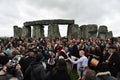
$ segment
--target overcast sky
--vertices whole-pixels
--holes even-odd
[[[0,36],[13,36],[13,26],[15,25],[19,25],[17,26],[22,27],[24,22],[27,21],[39,20],[44,19],[74,19],[76,24],[82,25],[85,24],[93,24],[104,25],[108,26],[108,30],[111,31],[112,29],[114,37],[115,36],[120,36],[120,0],[0,0]],[[67,31],[67,27],[64,28],[62,25],[60,28],[61,35],[65,36]],[[45,27],[45,30],[47,30],[47,27]],[[44,32],[47,34],[47,31]]]

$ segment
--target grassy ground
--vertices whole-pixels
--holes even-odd
[[[73,70],[71,76],[71,80],[78,80],[78,75],[76,70]]]

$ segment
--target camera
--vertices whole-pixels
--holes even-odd
[[[16,65],[19,64],[19,60],[18,57],[15,56],[11,61],[10,65],[7,69],[8,73],[14,75],[15,75],[16,71]]]

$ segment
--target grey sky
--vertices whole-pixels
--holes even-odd
[[[120,35],[119,31],[120,29],[119,25],[120,27],[120,0],[0,0],[0,36],[13,36],[13,26],[16,25],[20,26],[21,27],[23,26],[23,22],[28,21],[38,20],[45,19],[74,19],[76,24],[82,25],[85,24],[93,24],[104,25],[108,26],[108,31],[112,30],[115,37]],[[64,27],[60,27],[60,31],[62,35],[63,35],[67,34],[65,32],[67,28],[64,29]],[[45,29],[47,29],[46,27]]]

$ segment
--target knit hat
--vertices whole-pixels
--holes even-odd
[[[35,48],[28,48],[27,53],[30,52],[32,52],[37,53],[37,52]]]
[[[4,65],[8,63],[7,62],[9,61],[9,58],[6,56],[0,56],[0,64]]]

